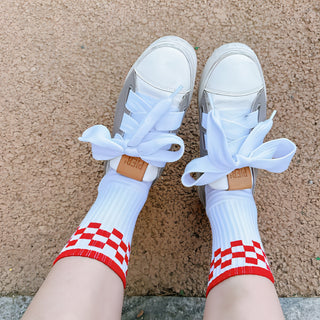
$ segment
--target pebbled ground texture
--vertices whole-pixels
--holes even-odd
[[[268,115],[277,110],[274,126],[267,138],[287,137],[297,144],[298,150],[288,171],[280,175],[260,172],[255,195],[259,213],[259,225],[263,241],[276,281],[276,288],[279,296],[316,296],[320,294],[320,263],[319,174],[320,154],[319,150],[320,80],[320,2],[315,0],[238,0],[193,1],[179,0],[60,1],[2,0],[0,4],[0,181],[0,293],[4,295],[16,293],[29,295],[35,293],[45,278],[55,258],[85,215],[96,197],[98,184],[103,175],[103,163],[92,159],[89,145],[76,140],[85,129],[95,124],[104,124],[112,128],[114,106],[126,75],[132,64],[147,46],[158,37],[171,34],[184,38],[195,47],[198,58],[197,88],[204,64],[215,48],[225,43],[238,41],[248,44],[257,53],[264,71],[268,94]],[[197,106],[197,89],[180,133],[186,143],[186,153],[179,162],[167,166],[161,179],[153,186],[148,200],[137,222],[128,276],[127,295],[169,295],[204,296],[211,257],[211,233],[209,224],[195,189],[184,188],[179,180],[187,162],[198,155],[199,145]]]

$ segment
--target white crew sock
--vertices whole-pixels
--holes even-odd
[[[213,190],[210,186],[206,185],[205,189],[206,195],[206,210],[211,226],[213,236],[212,245],[212,259],[208,284],[207,295],[213,287],[228,278],[237,275],[253,274],[263,276],[269,278],[273,283],[274,280],[263,249],[257,223],[257,211],[251,189],[232,191]]]
[[[95,259],[105,264],[118,274],[122,280],[125,287],[132,238],[136,221],[139,214],[147,198],[152,182],[142,182],[131,179],[121,175],[110,169],[101,181],[98,188],[98,195],[96,200],[77,230],[72,236],[55,261],[55,263],[62,258],[70,256],[81,256]]]

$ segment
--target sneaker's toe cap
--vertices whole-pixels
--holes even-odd
[[[161,90],[173,92],[182,84],[184,92],[191,90],[192,80],[192,76],[191,67],[185,54],[179,49],[171,47],[156,47],[139,62],[135,68],[135,70],[139,78],[145,82]]]
[[[208,78],[206,86],[206,90],[215,93],[227,93],[232,95],[243,94],[249,94],[260,90],[264,85],[263,75],[259,63],[255,59],[244,54],[230,54],[221,59],[212,69],[211,73]]]

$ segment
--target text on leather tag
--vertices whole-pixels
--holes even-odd
[[[139,181],[142,181],[146,170],[148,165],[149,164],[141,159],[142,158],[128,156],[123,154],[118,165],[117,172],[120,174]]]
[[[227,175],[229,188],[228,190],[237,190],[248,189],[252,188],[252,177],[251,170],[249,167],[246,167],[242,168],[236,169],[229,174]]]

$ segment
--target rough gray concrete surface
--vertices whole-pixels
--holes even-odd
[[[136,319],[147,320],[197,320],[202,319],[205,301],[205,298],[170,297],[154,297],[126,297],[124,303],[122,320],[132,320]],[[279,298],[286,320],[316,320],[320,318],[320,298]],[[17,296],[15,297],[0,297],[0,320],[19,320],[32,298],[28,296]]]
[[[27,307],[31,301],[32,297],[28,296],[13,296],[11,297],[0,297],[0,320],[18,320],[21,318]]]

